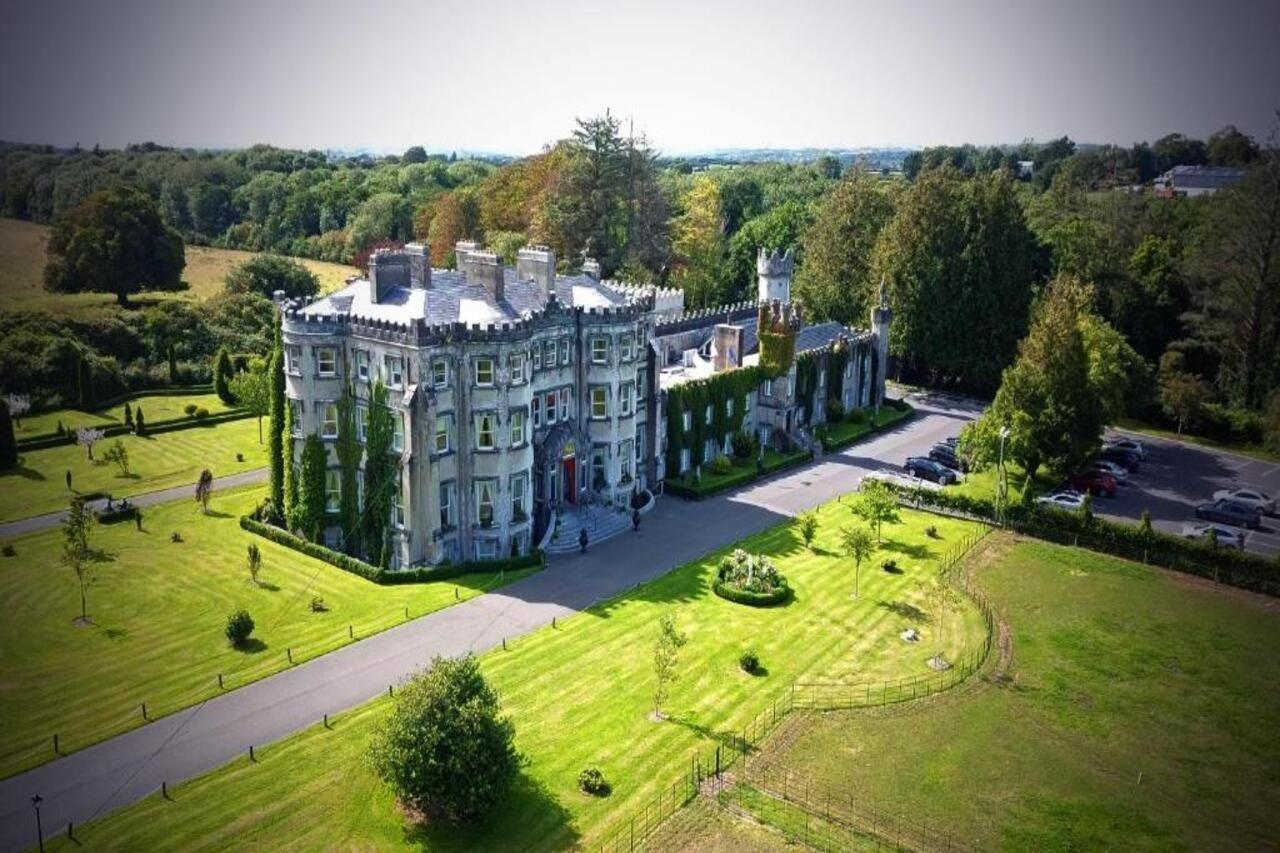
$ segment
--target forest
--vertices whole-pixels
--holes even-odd
[[[504,162],[464,159],[414,146],[400,155],[344,157],[261,146],[233,151],[172,149],[148,143],[111,151],[0,144],[0,215],[67,227],[101,194],[124,186],[140,190],[181,242],[363,265],[372,249],[413,240],[428,242],[435,266],[450,266],[456,240],[477,239],[509,259],[525,242],[550,245],[565,270],[594,256],[608,277],[681,287],[691,308],[754,297],[754,256],[758,246],[795,248],[798,260],[794,293],[810,319],[864,325],[873,294],[884,280],[895,312],[891,349],[898,377],[988,396],[995,392],[1048,282],[1066,277],[1083,284],[1094,311],[1140,354],[1146,373],[1127,396],[1128,414],[1238,440],[1259,443],[1280,414],[1280,162],[1274,141],[1261,143],[1229,126],[1203,141],[1176,134],[1128,146],[1078,145],[1069,138],[996,147],[942,146],[909,153],[900,173],[821,157],[811,163],[694,163],[663,158],[643,135],[632,137],[607,113],[580,121],[570,134],[534,155]],[[107,386],[207,379],[207,361],[218,348],[259,355],[268,347],[269,307],[261,296],[234,283],[204,311],[184,301],[143,302],[72,319],[6,311],[0,318],[0,365],[11,387],[53,404],[73,391],[54,377],[70,363],[86,359]],[[1229,165],[1247,170],[1241,182],[1212,196],[1170,199],[1151,192],[1151,181],[1173,165]],[[76,289],[75,276],[64,276],[54,289]]]

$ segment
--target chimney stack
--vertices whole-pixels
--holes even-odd
[[[421,243],[410,243],[405,246],[405,252],[407,256],[409,271],[409,286],[414,289],[431,289],[431,270],[429,249]]]
[[[594,258],[586,258],[583,263],[582,268],[583,273],[594,280],[598,282],[601,278],[602,271],[600,263]]]
[[[465,258],[459,257],[459,267],[469,283],[482,284],[496,302],[502,302],[504,298],[504,268],[496,253],[471,249],[465,252]]]
[[[555,278],[556,262],[554,253],[547,246],[526,246],[518,251],[516,265],[517,278],[521,280],[532,280],[538,283],[544,302],[549,302],[555,298]]]
[[[369,257],[368,278],[371,284],[371,296],[374,302],[382,303],[391,290],[398,287],[407,288],[410,283],[409,257],[404,251],[377,250]]]

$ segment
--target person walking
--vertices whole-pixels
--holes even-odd
[[[588,544],[589,539],[588,534],[585,528],[581,528],[578,539],[581,553],[585,554]]]

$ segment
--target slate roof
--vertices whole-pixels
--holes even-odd
[[[514,320],[543,307],[544,300],[540,285],[535,281],[518,279],[514,268],[504,268],[504,299],[498,303],[482,284],[469,282],[464,274],[455,270],[433,270],[430,289],[392,287],[379,303],[372,300],[370,282],[366,279],[354,280],[341,289],[302,308],[302,313],[316,315],[346,314],[354,317],[410,323],[422,320],[431,325],[459,322],[488,324]],[[562,305],[603,308],[624,306],[627,300],[585,275],[557,276],[555,282],[556,298]]]
[[[842,333],[848,334],[848,330],[838,322],[832,321],[802,327],[796,337],[796,353],[829,345]],[[742,353],[744,357],[758,352],[759,342],[757,329],[758,319],[754,317],[731,324],[743,327],[743,336]],[[712,337],[711,337],[699,348],[709,353]]]
[[[1159,177],[1158,182],[1171,186],[1176,189],[1222,189],[1239,181],[1245,175],[1245,169],[1225,167],[1180,165],[1174,167]]]

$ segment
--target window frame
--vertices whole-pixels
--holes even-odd
[[[316,364],[317,376],[323,378],[332,378],[337,376],[337,348],[333,346],[318,346],[315,348],[316,356]],[[326,353],[332,363],[327,371],[324,366]]]
[[[510,353],[508,357],[508,368],[510,372],[511,380],[511,384],[516,385],[523,385],[527,381],[527,377],[525,369],[525,354],[522,352]]]
[[[321,414],[320,435],[321,439],[334,439],[338,438],[339,429],[338,422],[337,403],[332,401],[324,401]],[[332,425],[332,432],[328,431]],[[329,417],[332,412],[332,418]]]
[[[510,516],[513,522],[518,523],[529,520],[529,513],[526,507],[529,476],[527,471],[521,471],[510,475],[509,488],[510,492],[509,505]],[[523,515],[524,519],[518,519],[516,515],[518,509]]]
[[[495,412],[476,412],[475,417],[475,447],[476,451],[488,452],[497,450],[496,439],[496,428],[497,416]],[[489,444],[482,444],[482,438],[487,435]],[[486,431],[486,422],[488,426]]]
[[[542,427],[542,408],[541,395],[537,394],[532,396],[531,405],[531,418],[534,430]]]
[[[330,468],[325,470],[325,513],[332,514],[339,512],[341,507],[341,472],[336,469]]]
[[[442,532],[454,529],[456,525],[454,515],[456,484],[454,480],[445,480],[440,483],[439,492],[440,507],[439,512],[440,528]]]
[[[631,417],[634,413],[634,409],[632,383],[627,382],[619,383],[619,417]]]
[[[511,447],[522,447],[527,441],[527,437],[525,421],[525,412],[521,407],[510,411],[511,443]]]
[[[405,369],[403,357],[389,354],[384,355],[384,368],[387,378],[387,387],[399,390],[404,388],[405,378]],[[398,367],[393,367],[393,363],[398,363]]]
[[[370,379],[370,354],[368,350],[360,349],[355,350],[356,370],[358,380],[367,383]]]
[[[569,409],[569,387],[563,387],[558,390],[557,396],[558,398],[558,406],[559,418],[562,422],[570,419]]]
[[[399,453],[403,452],[405,448],[406,432],[406,427],[404,415],[402,411],[390,407],[393,418],[393,428],[391,445],[391,449],[395,452]]]
[[[498,480],[491,478],[477,478],[474,482],[474,490],[476,518],[476,524],[483,528],[493,527],[496,523],[496,506],[498,498]],[[488,521],[486,524],[484,508],[488,506]],[[486,504],[484,496],[487,489],[489,498]]]
[[[568,366],[571,362],[571,356],[570,339],[566,337],[560,339],[558,344],[559,362],[560,366]]]
[[[432,372],[432,387],[438,389],[447,388],[449,380],[448,362],[443,356],[432,360],[431,366]]]
[[[558,422],[558,413],[556,403],[556,391],[552,390],[539,394],[544,412],[544,421],[548,427]]]
[[[474,383],[476,387],[489,388],[494,387],[495,383],[494,359],[490,356],[476,356],[473,363],[474,377]],[[481,364],[487,365],[488,381],[481,381]]]
[[[606,420],[609,416],[609,386],[605,385],[592,385],[589,390],[590,420]],[[599,402],[602,408],[602,412],[597,415],[597,403]],[[597,402],[597,392],[601,393],[601,399]]]
[[[593,365],[608,364],[609,346],[609,338],[606,336],[593,336],[591,340],[591,355],[590,360]]]

